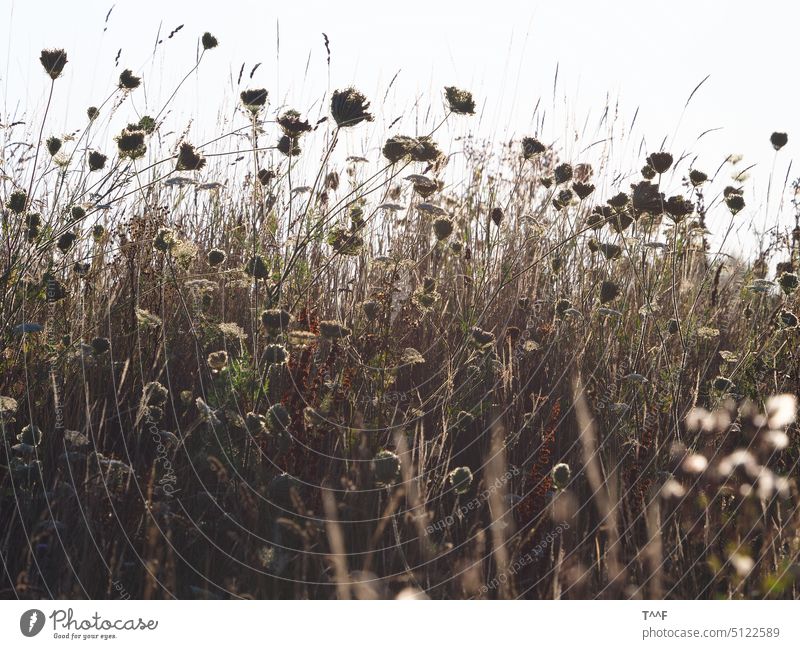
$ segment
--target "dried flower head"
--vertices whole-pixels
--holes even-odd
[[[289,156],[296,157],[300,155],[302,151],[299,145],[299,140],[295,138],[292,138],[286,135],[282,135],[276,146],[279,152],[288,157]]]
[[[790,272],[783,272],[778,279],[778,283],[785,294],[790,294],[795,291],[800,283],[797,274]]]
[[[244,268],[245,273],[257,279],[265,279],[269,274],[268,264],[262,255],[254,255],[248,261]]]
[[[388,485],[394,482],[397,478],[400,472],[401,465],[399,457],[394,453],[388,450],[381,450],[374,456],[372,464],[376,482],[384,485]]]
[[[433,140],[427,136],[423,136],[415,139],[415,144],[411,151],[411,158],[413,161],[420,162],[434,163],[440,160],[444,155]]]
[[[386,142],[382,150],[383,155],[391,162],[395,163],[410,156],[418,143],[416,139],[408,136],[392,136]]]
[[[641,172],[642,175],[645,180],[651,180],[655,177],[656,173],[654,169],[648,163],[642,167]]]
[[[322,337],[331,340],[342,338],[349,336],[351,333],[350,329],[335,321],[321,321],[319,324],[319,331]]]
[[[211,352],[207,358],[207,365],[214,371],[220,371],[226,367],[228,363],[228,353],[224,350],[218,350],[220,351]]]
[[[707,174],[699,170],[694,169],[689,172],[689,178],[692,185],[696,187],[702,184],[708,180]]]
[[[140,158],[146,153],[145,134],[143,130],[130,130],[126,128],[115,138],[118,146],[120,157],[127,158],[134,160]]]
[[[217,38],[213,36],[210,32],[205,32],[201,38],[201,42],[204,50],[209,50],[214,48],[218,46],[218,42]]]
[[[331,113],[338,126],[341,128],[354,126],[364,121],[373,121],[373,116],[368,111],[370,104],[366,99],[365,96],[354,88],[351,87],[344,90],[340,90],[334,91],[331,101]]]
[[[673,156],[667,152],[657,152],[659,153],[654,153],[647,157],[647,163],[653,168],[656,173],[661,174],[665,173],[671,166],[673,162]]]
[[[275,344],[270,344],[265,347],[263,358],[265,362],[269,364],[283,364],[287,361],[289,356],[287,350],[283,345]]]
[[[167,252],[177,244],[177,239],[175,233],[171,228],[164,227],[159,229],[154,240],[154,248],[162,252]]]
[[[734,215],[741,211],[745,206],[745,202],[741,194],[736,193],[732,193],[728,195],[725,201],[727,206],[733,215]]]
[[[67,61],[67,57],[66,52],[62,49],[45,49],[41,51],[39,60],[45,70],[52,80],[57,79],[62,73]]]
[[[99,110],[97,107],[91,106],[86,111],[88,119],[93,122],[99,115]]]
[[[259,181],[262,186],[268,185],[271,181],[275,179],[276,175],[274,171],[270,168],[271,169],[260,169],[257,175]]]
[[[433,227],[435,235],[438,241],[442,241],[448,238],[453,233],[453,221],[447,218],[438,218],[433,222]]]
[[[476,344],[480,347],[486,347],[493,344],[495,340],[495,336],[494,333],[480,329],[480,328],[476,326],[471,328],[471,335]]]
[[[572,186],[573,190],[580,200],[582,200],[586,198],[594,192],[595,188],[594,184],[579,182],[575,182]]]
[[[87,160],[88,166],[90,171],[95,171],[100,170],[104,168],[107,160],[107,156],[98,151],[91,151],[88,156]]]
[[[564,463],[559,463],[554,466],[551,472],[551,477],[553,484],[557,489],[562,490],[568,485],[571,478],[571,470],[568,464]]]
[[[499,227],[503,219],[504,215],[502,208],[498,207],[495,207],[491,210],[490,215],[491,221],[497,226]]]
[[[475,103],[470,92],[451,86],[445,88],[445,95],[451,112],[458,114],[472,115],[475,111]]]
[[[274,333],[285,330],[288,328],[292,317],[288,311],[281,309],[269,309],[262,312],[261,317],[262,324],[267,331]]]
[[[298,138],[307,132],[311,131],[312,128],[308,121],[302,120],[300,114],[295,110],[288,110],[278,117],[277,121],[283,132],[288,138]]]
[[[524,160],[529,160],[543,153],[547,150],[546,146],[537,139],[533,137],[524,137],[522,140],[522,156]]]
[[[224,263],[226,256],[225,252],[217,248],[213,248],[215,249],[210,250],[207,257],[209,265],[212,267],[216,267]]]
[[[781,149],[786,145],[788,141],[788,137],[787,133],[783,132],[773,132],[770,137],[770,141],[773,147],[776,151]]]
[[[118,85],[119,89],[130,90],[135,89],[139,87],[141,83],[141,78],[134,75],[130,69],[125,69],[120,75]]]
[[[206,164],[206,160],[189,142],[182,142],[179,149],[176,167],[177,171],[197,171],[203,168]]]
[[[554,169],[553,176],[557,185],[568,181],[572,179],[573,171],[571,165],[567,163],[563,163],[559,165]]]
[[[61,139],[55,136],[52,136],[46,140],[46,146],[51,156],[55,156],[60,150],[63,144]]]
[[[613,282],[606,280],[604,280],[601,285],[600,294],[600,300],[603,305],[614,300],[620,293],[619,287]]]
[[[678,194],[669,198],[664,205],[664,209],[669,216],[677,223],[682,221],[686,217],[692,214],[694,210],[694,204]]]
[[[57,242],[57,246],[59,250],[63,253],[68,252],[75,242],[78,236],[73,232],[68,232],[63,234],[58,238]]]
[[[240,93],[240,98],[244,107],[252,113],[257,113],[259,109],[266,104],[268,94],[266,89],[261,88],[259,89],[249,89],[245,90]]]
[[[469,467],[463,466],[464,467],[459,467],[450,472],[448,476],[449,481],[452,486],[455,493],[461,495],[467,493],[473,481],[473,474]]]
[[[109,351],[111,347],[110,339],[103,337],[94,337],[91,342],[90,345],[93,351],[96,355],[100,355],[105,353]]]
[[[24,213],[27,202],[27,191],[19,189],[12,192],[6,204],[6,207],[13,212],[17,214]]]

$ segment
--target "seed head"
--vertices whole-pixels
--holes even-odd
[[[472,115],[475,111],[475,103],[471,93],[452,86],[445,87],[445,93],[450,111],[457,114]]]
[[[244,269],[245,273],[257,279],[264,279],[269,276],[269,271],[266,260],[260,255],[255,255],[248,261]]]
[[[331,340],[342,338],[349,336],[351,333],[350,329],[335,321],[323,321],[319,323],[319,330],[322,337]]]
[[[564,463],[559,463],[554,466],[551,472],[551,478],[554,485],[558,490],[562,490],[569,484],[571,477],[571,470],[568,464]]]
[[[262,324],[267,331],[274,333],[281,331],[286,330],[291,320],[291,316],[290,313],[282,309],[269,309],[262,312],[261,317]]]
[[[522,141],[522,156],[524,160],[529,160],[545,152],[548,149],[539,140],[533,137],[524,137]]]
[[[77,235],[73,232],[68,232],[63,234],[58,238],[57,245],[58,249],[63,253],[67,253],[77,239]]]
[[[203,168],[206,164],[206,160],[189,142],[182,142],[179,149],[176,168],[179,171],[197,171]]]
[[[665,173],[671,166],[673,162],[673,157],[670,153],[664,152],[658,152],[650,155],[647,159],[647,163],[653,168],[656,173],[661,174]]]
[[[54,156],[58,153],[62,146],[62,140],[55,136],[51,136],[46,142],[47,149],[51,156]]]
[[[19,189],[12,192],[6,204],[6,207],[16,214],[21,214],[25,209],[27,201],[27,191]]]
[[[395,163],[411,155],[418,143],[416,139],[408,136],[393,136],[387,140],[382,150],[383,154],[390,162]]]
[[[39,60],[47,73],[53,80],[57,79],[62,73],[67,61],[67,57],[66,52],[62,49],[45,49],[41,51]]]
[[[168,251],[177,245],[177,239],[174,231],[170,228],[164,227],[159,229],[154,240],[154,248],[162,252],[166,252]]]
[[[258,173],[258,179],[262,186],[268,185],[275,177],[275,172],[271,169],[261,169]]]
[[[580,200],[584,199],[594,192],[595,186],[589,183],[575,182],[572,186],[573,190]]]
[[[216,267],[225,262],[226,256],[225,252],[219,249],[215,248],[210,250],[208,254],[208,262],[211,267]]]
[[[614,300],[620,293],[619,287],[613,282],[606,280],[601,283],[600,298],[601,304],[605,304]]]
[[[463,466],[464,467],[459,467],[450,472],[448,479],[453,488],[454,492],[459,495],[467,493],[473,481],[473,475],[469,467]]]
[[[796,274],[791,272],[783,272],[778,279],[778,283],[785,294],[790,294],[795,291],[800,283]]]
[[[225,368],[228,363],[228,353],[224,350],[219,350],[209,354],[207,358],[207,363],[210,368],[215,371],[219,371]]]
[[[740,194],[733,193],[728,196],[725,201],[727,206],[733,215],[734,215],[741,211],[745,206],[745,202],[743,198]]]
[[[354,126],[364,121],[373,121],[373,116],[367,110],[371,104],[366,99],[364,95],[355,89],[351,87],[340,91],[334,91],[331,101],[331,113],[338,126],[341,128]]]
[[[438,241],[442,241],[448,238],[453,233],[453,222],[447,218],[439,218],[434,221],[433,226],[435,235]]]
[[[103,337],[94,337],[91,342],[91,346],[93,351],[96,355],[100,355],[105,353],[109,351],[111,347],[110,339]]]
[[[146,152],[146,145],[144,141],[145,135],[144,131],[138,130],[128,130],[127,128],[122,131],[120,135],[116,137],[120,157],[127,158],[134,160],[143,156]]]
[[[295,157],[299,156],[301,152],[298,139],[284,135],[278,140],[277,148],[283,155]]]
[[[87,116],[90,121],[94,121],[99,115],[99,109],[96,107],[92,106],[87,109]]]
[[[496,207],[491,210],[490,215],[491,220],[495,225],[499,227],[502,220],[503,220],[504,214],[502,208]]]
[[[277,121],[283,132],[287,137],[295,139],[312,130],[312,128],[308,121],[302,120],[300,114],[294,110],[288,110],[279,117]]]
[[[708,180],[707,174],[699,170],[694,169],[689,172],[689,178],[692,185],[696,187],[702,184]]]
[[[215,48],[218,44],[218,40],[210,32],[206,32],[202,35],[201,42],[204,50],[209,50]]]
[[[783,132],[773,132],[770,137],[770,141],[773,147],[776,151],[781,149],[786,145],[788,141],[788,137],[787,133]]]
[[[268,94],[266,89],[260,88],[262,89],[248,89],[241,92],[240,97],[242,103],[246,109],[253,113],[257,113],[259,109],[266,104]]]
[[[641,174],[645,180],[651,180],[655,177],[656,173],[654,169],[648,164],[642,167]]]
[[[90,171],[95,171],[100,170],[104,168],[107,160],[107,156],[97,151],[90,152],[87,160]]]
[[[572,179],[573,171],[571,165],[567,163],[562,163],[555,168],[553,176],[557,185],[568,181]]]
[[[286,349],[283,345],[275,344],[270,344],[265,348],[264,355],[264,361],[269,364],[282,364],[286,362],[288,358],[288,353]]]
[[[130,69],[125,69],[120,75],[118,85],[119,88],[125,90],[132,90],[138,88],[141,83],[141,78],[134,75]]]
[[[386,485],[393,483],[399,475],[401,466],[399,457],[394,453],[388,450],[380,450],[373,459],[373,466],[376,482]]]

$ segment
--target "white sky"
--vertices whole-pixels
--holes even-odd
[[[665,2],[576,0],[569,2],[440,2],[408,0],[398,3],[341,1],[287,2],[110,0],[73,2],[58,0],[0,0],[0,24],[6,24],[7,46],[0,51],[1,118],[27,107],[41,107],[49,85],[37,59],[42,47],[65,47],[70,58],[63,80],[59,80],[49,132],[68,131],[85,124],[85,108],[104,100],[124,66],[143,76],[146,86],[132,95],[135,109],[153,115],[194,61],[197,38],[207,29],[217,36],[221,46],[206,55],[200,70],[181,90],[167,125],[181,132],[193,116],[192,141],[214,135],[219,113],[231,118],[239,90],[245,87],[267,87],[272,110],[287,104],[314,118],[326,113],[319,101],[326,90],[353,84],[367,94],[379,119],[348,137],[349,153],[375,153],[394,117],[406,116],[395,132],[414,132],[415,121],[426,125],[425,110],[442,113],[441,87],[453,84],[473,91],[482,115],[457,121],[438,137],[444,147],[451,136],[471,130],[499,141],[532,133],[536,100],[547,113],[541,139],[565,151],[568,160],[599,135],[596,129],[609,93],[613,104],[619,100],[619,128],[626,131],[638,107],[637,126],[617,159],[639,162],[638,147],[643,137],[650,152],[665,138],[674,154],[686,149],[701,153],[696,166],[712,173],[729,153],[744,154],[743,166],[757,164],[751,175],[751,200],[739,220],[775,223],[775,188],[768,211],[764,203],[767,181],[775,163],[774,182],[781,185],[800,141],[799,94],[795,70],[800,4],[786,1],[724,2],[670,0]],[[776,157],[767,139],[773,130],[788,131],[790,143]],[[590,126],[577,143],[565,127],[564,116],[571,124]],[[329,81],[322,31],[330,37],[331,61]],[[691,91],[708,74],[684,115],[682,110]],[[243,61],[246,67],[241,88],[234,84]],[[557,63],[559,70],[554,109],[553,82]],[[160,24],[163,43],[152,53]],[[386,86],[399,71],[385,104]],[[169,40],[167,34],[182,23],[185,27]],[[252,81],[247,79],[251,67],[260,62]],[[700,132],[721,127],[696,142]],[[788,223],[789,209],[785,205],[782,222]],[[113,60],[121,47],[119,66]]]

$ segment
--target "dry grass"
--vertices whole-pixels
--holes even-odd
[[[451,87],[431,107],[440,119],[407,139],[388,132],[384,157],[343,160],[341,140],[357,129],[370,129],[376,108],[352,88],[325,99],[333,114],[324,122],[273,107],[265,90],[244,91],[232,131],[200,144],[162,126],[163,111],[130,124],[113,143],[97,136],[102,122],[127,113],[138,77],[127,72],[94,117],[59,144],[48,136],[46,107],[24,142],[6,117],[2,147],[3,244],[0,248],[2,447],[0,454],[0,547],[4,597],[277,598],[389,597],[474,598],[758,598],[799,596],[798,442],[793,400],[768,397],[798,390],[797,233],[772,232],[750,263],[714,251],[737,219],[747,218],[748,186],[727,180],[728,162],[702,180],[689,153],[648,152],[645,170],[615,169],[609,154],[574,160],[532,137],[497,148],[471,139],[437,142],[442,124],[474,119],[472,95]],[[61,57],[52,51],[41,58],[58,94]],[[217,40],[203,37],[204,57]]]

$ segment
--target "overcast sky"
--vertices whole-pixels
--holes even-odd
[[[86,107],[104,100],[125,66],[144,76],[145,88],[133,96],[133,110],[155,113],[195,61],[198,36],[208,29],[221,41],[181,90],[169,119],[174,130],[182,132],[191,116],[194,141],[213,134],[220,114],[230,117],[241,87],[267,87],[272,110],[288,104],[316,118],[326,112],[321,100],[326,91],[353,83],[372,99],[378,119],[349,139],[350,153],[375,154],[390,122],[402,116],[398,129],[406,133],[442,114],[441,87],[454,84],[473,91],[481,115],[453,122],[439,139],[470,131],[504,141],[533,131],[535,106],[546,117],[540,137],[564,151],[568,160],[604,133],[596,129],[608,99],[619,106],[617,129],[624,135],[636,114],[634,132],[623,139],[627,150],[615,152],[621,164],[644,143],[652,151],[665,139],[673,151],[693,150],[701,154],[696,166],[713,172],[730,152],[744,155],[742,166],[757,164],[750,177],[755,197],[741,219],[775,221],[775,206],[765,209],[766,184],[773,167],[780,186],[800,141],[796,33],[800,18],[799,4],[790,1],[724,2],[671,0],[666,2],[575,0],[571,2],[439,2],[408,0],[398,3],[338,1],[330,2],[222,2],[108,1],[0,0],[7,37],[6,52],[0,51],[0,85],[4,118],[43,104],[49,86],[36,58],[43,47],[64,47],[70,59],[54,101],[53,127],[68,131],[84,124]],[[768,141],[772,130],[789,132],[789,143],[776,158]],[[710,74],[684,111],[690,92]],[[245,69],[241,86],[235,84],[243,62]],[[323,33],[330,39],[329,68]]]

